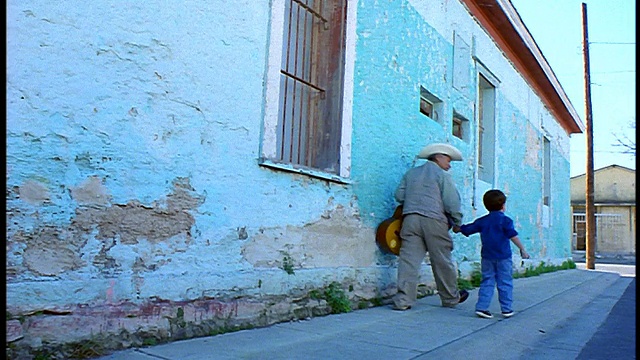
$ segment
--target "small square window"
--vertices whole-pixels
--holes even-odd
[[[441,124],[439,118],[439,114],[442,114],[443,108],[443,104],[441,100],[422,86],[420,88],[420,113],[437,122]]]
[[[469,123],[468,119],[456,111],[454,111],[451,122],[451,134],[456,137],[468,143],[470,140],[470,130]]]
[[[421,98],[420,101],[420,112],[425,115],[431,118],[433,118],[433,104],[425,98]]]
[[[456,116],[453,117],[452,126],[452,134],[457,137],[461,139],[463,139],[463,122],[464,120]]]

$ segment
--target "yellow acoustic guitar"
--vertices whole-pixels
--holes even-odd
[[[398,255],[399,253],[401,244],[400,231],[402,224],[402,205],[398,205],[391,218],[384,220],[378,227],[376,233],[376,242],[377,244],[383,252]]]

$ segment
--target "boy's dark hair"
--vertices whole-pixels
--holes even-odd
[[[501,210],[503,206],[506,202],[506,196],[501,190],[493,189],[486,192],[483,197],[483,202],[486,209],[490,211],[497,211]]]

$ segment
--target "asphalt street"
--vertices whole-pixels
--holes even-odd
[[[607,317],[581,351],[576,360],[592,360],[605,359],[609,360],[626,359],[636,359],[636,275],[635,257],[609,257],[596,259],[595,264],[596,270],[617,273],[624,277],[634,277]],[[576,315],[581,318],[576,322],[590,321],[589,314],[582,312]],[[586,263],[576,263],[578,269],[586,269]]]
[[[636,359],[636,279],[634,277],[622,296],[612,309],[605,321],[598,329],[594,335],[584,347],[576,359],[581,360],[604,359],[612,360],[619,359]]]

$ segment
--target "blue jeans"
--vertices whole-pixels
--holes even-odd
[[[478,294],[478,300],[476,304],[476,310],[488,310],[493,297],[494,289],[497,287],[500,306],[502,312],[509,312],[513,310],[512,307],[513,298],[512,294],[513,290],[512,263],[512,258],[498,260],[486,259],[481,259],[481,270],[482,278]]]

